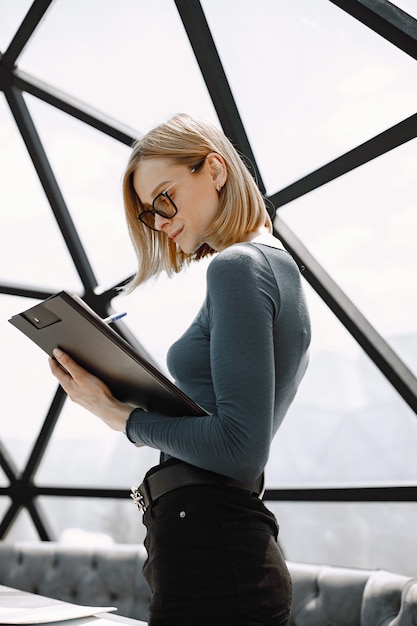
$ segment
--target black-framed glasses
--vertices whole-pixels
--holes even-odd
[[[157,231],[159,230],[155,227],[155,216],[158,215],[166,219],[170,219],[174,217],[178,211],[178,209],[174,202],[168,193],[174,186],[185,180],[188,176],[197,171],[202,167],[206,157],[204,157],[201,161],[188,172],[185,176],[171,184],[168,188],[157,195],[152,202],[152,209],[145,210],[138,215],[138,219],[144,224],[152,230]]]

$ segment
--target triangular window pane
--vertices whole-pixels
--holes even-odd
[[[0,249],[0,282],[20,284],[56,291],[66,288],[72,290],[80,290],[80,283],[71,259],[66,251],[62,236],[29,156],[5,101],[2,95],[0,99],[0,117],[6,121],[0,129],[1,145],[7,145],[7,150],[0,150],[0,169],[1,173],[0,202],[2,209],[0,215],[0,227],[2,238]]]
[[[312,318],[313,336],[310,364],[294,402],[285,418],[272,447],[267,474],[268,486],[348,485],[357,484],[402,483],[415,480],[417,473],[417,420],[414,413],[313,290],[307,289]]]
[[[129,148],[70,116],[28,95],[27,99],[30,111],[34,118],[40,136],[75,226],[95,275],[100,284],[110,286],[124,280],[136,271],[136,263],[124,215],[121,185],[122,176],[130,153]],[[64,248],[60,254],[66,253]]]
[[[1,295],[0,302],[3,323],[0,324],[0,343],[2,347],[2,399],[1,438],[18,470],[22,470],[45,419],[57,386],[56,382],[50,373],[46,355],[37,345],[6,321],[13,315],[25,310],[39,302],[23,298]]]
[[[100,420],[77,405],[67,401],[56,426],[41,464],[35,478],[36,484],[65,486],[74,485],[88,487],[123,488],[130,489],[132,484],[140,483],[147,470],[159,461],[158,451],[148,448],[137,448],[123,434],[112,431]]]
[[[10,0],[0,0],[0,51],[4,53],[15,35],[22,21],[33,2],[33,0],[22,0],[10,2]]]
[[[394,4],[402,10],[410,15],[416,19],[417,19],[417,6],[415,0],[395,0],[391,3]]]
[[[27,510],[28,509],[21,509],[13,525],[10,529],[5,538],[5,542],[12,544],[21,541],[34,541],[39,540],[39,535]]]
[[[216,119],[215,113],[174,2],[167,0],[152,2],[145,0],[126,0],[122,3],[106,3],[104,10],[102,0],[71,0],[55,2],[20,57],[19,67],[133,127],[142,130],[152,126],[171,112],[183,111],[199,113],[202,117]]]
[[[258,3],[251,0],[203,0],[203,6],[256,158],[269,194],[276,191],[414,113],[417,108],[417,82],[415,78],[416,61],[328,0],[273,1]],[[233,19],[227,19],[226,7],[233,15]]]
[[[415,196],[415,165],[417,158],[417,140],[413,140],[281,208],[279,214],[374,327],[399,354],[411,370],[417,373],[417,295],[416,290],[417,248],[415,238],[417,230],[417,208]]]

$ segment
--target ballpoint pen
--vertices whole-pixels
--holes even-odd
[[[104,321],[107,325],[108,324],[112,323],[122,318],[128,314],[125,312],[120,312],[122,313],[117,313],[109,316],[109,317],[103,319],[103,323]]]

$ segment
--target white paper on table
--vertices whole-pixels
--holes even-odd
[[[96,614],[117,610],[115,607],[100,607],[84,606],[68,603],[8,587],[0,586],[0,624],[19,624],[24,625],[56,622],[87,617],[92,617]]]

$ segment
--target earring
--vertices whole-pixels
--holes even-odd
[[[222,188],[219,184],[216,188],[217,192],[220,192]]]

